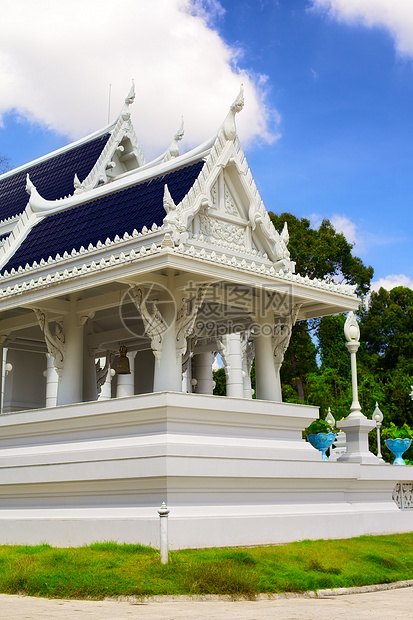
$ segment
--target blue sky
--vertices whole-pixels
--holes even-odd
[[[175,64],[170,61],[167,48],[158,58],[156,51],[147,50],[144,66],[136,64],[140,49],[118,48],[115,65],[100,77],[99,66],[91,78],[91,69],[77,61],[69,28],[48,44],[40,58],[35,39],[19,45],[20,32],[0,31],[0,119],[0,154],[7,155],[15,167],[105,125],[108,82],[113,83],[115,95],[111,105],[115,115],[129,87],[131,73],[138,83],[138,105],[133,124],[147,149],[164,141],[166,148],[179,124],[179,109],[184,108],[189,147],[202,139],[203,124],[208,132],[222,120],[240,81],[247,83],[245,109],[237,118],[249,164],[267,209],[278,212],[289,211],[300,217],[309,217],[314,225],[327,217],[355,243],[354,252],[375,269],[374,281],[413,285],[413,208],[413,10],[404,0],[376,0],[384,11],[372,12],[370,0],[273,0],[185,2],[185,13],[176,0],[167,0],[169,14],[153,21],[146,8],[147,29],[160,38],[156,49],[163,45],[181,53]],[[111,54],[104,20],[93,35],[94,46]],[[52,20],[56,5],[48,0],[40,0],[37,4]],[[77,0],[61,1],[76,14]],[[83,8],[95,9],[96,0],[84,0]],[[85,34],[84,49],[91,45],[90,35]],[[165,0],[155,0],[149,6],[164,5]],[[26,0],[16,0],[16,5],[27,5]],[[169,32],[173,32],[173,42],[168,43]],[[162,69],[150,71],[151,64]],[[121,0],[132,11],[132,4]]]

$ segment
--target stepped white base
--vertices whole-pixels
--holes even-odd
[[[74,546],[99,540],[114,540],[159,546],[159,520],[157,509],[164,500],[170,509],[169,536],[171,548],[267,544],[310,538],[340,538],[362,535],[413,530],[413,510],[399,510],[391,496],[397,481],[413,479],[410,467],[321,461],[321,454],[301,439],[301,430],[319,415],[316,408],[289,404],[178,393],[159,393],[6,415],[0,416],[0,544],[37,544],[43,542],[61,546]]]

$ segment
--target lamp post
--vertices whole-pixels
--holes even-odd
[[[376,424],[377,440],[377,456],[382,462],[383,460],[381,450],[381,439],[380,430],[382,423],[383,419],[383,415],[381,411],[378,406],[378,403],[376,402],[374,411],[372,417]]]
[[[358,397],[356,353],[360,345],[360,332],[358,324],[353,312],[349,312],[344,328],[344,333],[347,341],[345,346],[348,348],[351,358],[352,398],[351,413],[343,420],[337,422],[337,427],[346,432],[346,441],[347,449],[345,453],[338,458],[338,461],[355,462],[365,464],[379,464],[382,462],[379,458],[369,451],[368,440],[368,433],[376,426],[375,421],[368,419],[362,412]]]

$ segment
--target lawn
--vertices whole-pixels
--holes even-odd
[[[171,551],[168,565],[161,565],[158,550],[137,544],[118,544],[114,542],[104,542],[76,548],[55,548],[46,544],[37,546],[0,546],[0,592],[57,598],[82,598],[101,599],[105,597],[192,594],[224,594],[252,599],[258,593],[296,592],[329,588],[357,586],[413,579],[413,533],[337,540],[303,541],[284,545],[248,548],[222,548]]]

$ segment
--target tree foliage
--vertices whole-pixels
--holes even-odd
[[[368,293],[374,268],[365,266],[359,257],[352,256],[352,246],[342,233],[337,232],[329,220],[324,219],[318,229],[312,228],[308,219],[304,218],[300,219],[289,213],[276,214],[270,213],[270,218],[277,230],[281,230],[286,222],[290,238],[288,246],[292,260],[296,262],[296,272],[308,277],[325,279],[329,281],[356,285],[357,295],[364,296]],[[321,328],[317,319],[309,322],[300,322],[294,326],[290,343],[285,355],[281,373],[283,392],[285,400],[300,402],[316,401],[315,385],[317,369],[316,357],[317,353],[313,338],[317,331],[333,327],[337,328],[337,324],[325,322]],[[342,395],[341,386],[345,377],[338,377],[334,388]],[[325,351],[328,352],[328,346],[324,346]],[[340,402],[347,402],[340,397]],[[317,335],[323,337],[322,331]],[[328,333],[324,336],[328,339]],[[320,384],[319,389],[323,389]]]
[[[2,174],[10,170],[11,169],[10,162],[9,158],[5,156],[0,155],[0,174]]]
[[[287,223],[290,238],[288,246],[292,260],[296,262],[296,272],[304,276],[308,276],[312,278],[325,278],[329,281],[339,282],[356,285],[356,293],[362,297],[369,292],[371,278],[373,277],[373,267],[365,267],[361,259],[352,255],[352,244],[348,242],[344,235],[336,230],[329,220],[324,219],[318,229],[312,228],[308,219],[304,218],[300,219],[289,213],[283,213],[279,215],[269,213],[271,220],[278,231],[282,230],[283,226]]]

